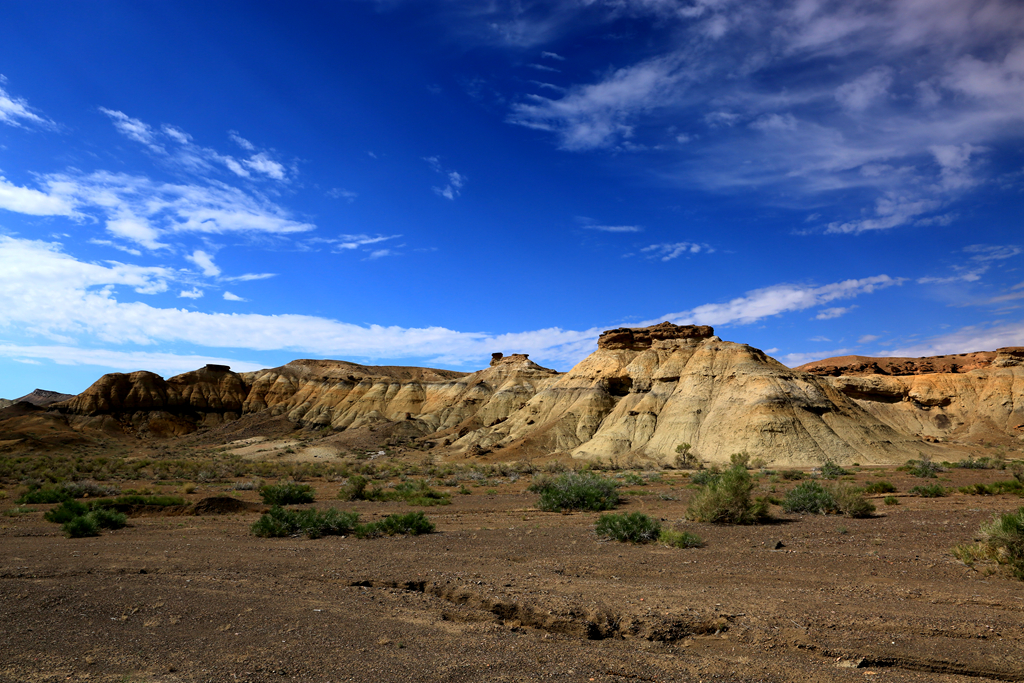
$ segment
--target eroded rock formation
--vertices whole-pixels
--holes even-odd
[[[994,351],[912,359],[851,357],[831,358],[802,366],[797,369],[824,376],[827,381],[877,418],[901,432],[932,440],[954,439],[967,442],[1003,444],[1024,438],[1024,347],[1007,347]]]

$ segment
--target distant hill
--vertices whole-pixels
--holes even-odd
[[[75,397],[72,395],[36,388],[33,392],[19,398],[7,402],[7,405],[23,401],[40,407],[44,407],[73,398]],[[0,408],[8,406],[0,404]]]

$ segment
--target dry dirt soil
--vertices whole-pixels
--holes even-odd
[[[642,511],[704,538],[706,546],[688,550],[602,541],[593,533],[597,513],[558,514],[539,511],[526,481],[493,480],[426,512],[438,529],[428,536],[380,538],[257,538],[248,531],[260,512],[190,515],[135,515],[128,527],[93,538],[69,539],[41,517],[47,505],[25,514],[0,517],[0,682],[111,681],[125,682],[263,681],[950,681],[1024,680],[1024,582],[966,566],[951,556],[950,547],[974,540],[979,524],[1024,502],[1015,495],[927,498],[905,495],[911,486],[928,482],[891,470],[857,472],[858,484],[885,479],[898,487],[900,505],[882,506],[872,519],[786,514],[773,506],[776,523],[746,528],[680,522],[693,491],[679,473],[664,473],[661,483],[630,487],[621,511]],[[365,521],[412,509],[404,503],[342,503],[335,498],[341,484],[314,480],[318,506],[358,510]],[[940,476],[947,487],[1008,478],[1005,472],[956,470]],[[201,485],[188,499],[226,494],[257,502],[257,494],[224,483]],[[775,483],[777,496],[794,483]]]

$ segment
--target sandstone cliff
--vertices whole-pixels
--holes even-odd
[[[929,439],[1004,444],[1024,440],[1024,347],[1007,347],[995,351],[914,359],[849,357],[827,359],[802,366],[797,369],[825,377],[827,381],[877,418],[901,432]]]
[[[641,330],[617,329],[602,334],[597,351],[541,391],[501,423],[465,434],[451,446],[481,450],[508,448],[529,453],[565,451],[580,459],[615,459],[633,455],[671,462],[680,443],[690,443],[694,453],[708,462],[728,462],[729,454],[744,451],[778,464],[815,464],[829,458],[844,462],[893,462],[916,456],[920,443],[875,419],[823,379],[789,369],[751,346],[721,341],[709,327],[661,325]]]

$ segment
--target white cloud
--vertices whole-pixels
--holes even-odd
[[[278,276],[276,273],[248,273],[237,276],[227,276],[220,279],[227,281],[243,282],[267,279]]]
[[[372,236],[364,234],[342,234],[336,239],[318,238],[314,241],[327,243],[332,245],[332,251],[339,252],[353,250],[366,246],[402,237],[402,234],[394,235],[379,235]]]
[[[708,325],[749,324],[765,318],[787,312],[804,310],[840,299],[845,299],[901,284],[904,280],[882,275],[860,279],[853,279],[816,287],[803,285],[781,284],[748,292],[745,296],[736,298],[726,303],[701,305],[689,310],[663,316],[659,320],[669,320],[678,324],[703,324]],[[654,320],[643,324],[654,324]]]
[[[326,192],[327,195],[336,199],[344,199],[351,203],[358,197],[358,193],[341,188],[332,188]]]
[[[255,151],[256,149],[255,145],[248,140],[242,137],[235,131],[229,131],[229,138],[245,150],[250,151]]]
[[[71,204],[65,198],[28,188],[15,185],[7,181],[4,177],[0,175],[0,208],[21,214],[41,216],[74,216],[75,212]]]
[[[858,344],[865,344],[870,343],[876,341],[881,338],[879,335],[873,335],[867,334],[869,335],[864,335],[858,338]]]
[[[227,291],[225,291],[223,295],[223,299],[228,301],[237,302],[243,302],[247,301],[247,300],[239,296]]]
[[[989,325],[980,325],[964,327],[956,331],[924,341],[892,349],[884,354],[887,356],[906,357],[919,357],[992,350],[1002,347],[1015,346],[1024,346],[1024,321],[1014,321]]]
[[[20,127],[25,122],[46,128],[56,128],[55,123],[35,113],[25,99],[11,96],[3,86],[7,80],[0,74],[0,122],[11,126]]]
[[[276,180],[284,180],[286,177],[286,171],[284,166],[277,162],[270,159],[266,153],[261,152],[242,162],[248,167],[253,170],[264,174]]]
[[[438,187],[436,186],[432,188],[435,193],[447,199],[452,200],[461,194],[461,190],[466,181],[466,177],[456,171],[442,171],[437,157],[430,157],[427,160],[437,173],[446,173],[448,182],[444,187]]]
[[[827,320],[837,318],[856,308],[856,306],[850,306],[848,307],[834,307],[822,309],[815,317],[816,320]]]
[[[0,344],[0,355],[17,360],[24,357],[48,360],[57,364],[70,366],[83,365],[96,366],[118,371],[130,372],[140,370],[145,370],[166,375],[174,375],[194,370],[208,364],[226,365],[236,372],[252,372],[266,367],[256,362],[217,357],[133,351],[122,351],[69,346],[25,346],[9,344]]]
[[[684,255],[702,253],[713,253],[714,249],[707,244],[703,244],[684,242],[672,243],[655,244],[641,248],[641,252],[645,254],[648,258],[656,258],[662,261],[669,261]]]
[[[218,277],[221,273],[221,269],[214,263],[212,255],[202,250],[195,250],[193,254],[185,256],[186,260],[190,261],[200,268],[206,277]]]
[[[185,298],[196,299],[204,297],[204,292],[194,287],[190,290],[183,290],[178,294],[179,298]]]
[[[614,233],[633,233],[642,232],[643,228],[635,225],[583,225],[583,229]]]
[[[817,336],[810,338],[808,341],[821,343],[822,342],[829,342],[833,341],[829,338],[822,336]]]
[[[372,251],[367,258],[367,260],[372,260],[388,256],[395,254],[391,249],[381,249]]]
[[[873,68],[860,77],[837,88],[835,95],[836,99],[845,109],[855,112],[863,111],[885,96],[893,83],[893,69],[884,66]]]
[[[138,119],[133,118],[120,111],[112,110],[100,107],[100,111],[110,117],[116,129],[122,134],[130,139],[143,144],[155,152],[166,155],[166,149],[157,142],[157,133],[147,124]]]
[[[57,208],[72,207],[76,212],[106,221],[107,230],[114,235],[154,250],[168,246],[161,239],[176,233],[222,234],[236,232],[286,235],[314,230],[314,225],[292,219],[288,212],[261,196],[218,182],[206,184],[177,184],[156,182],[146,177],[100,171],[90,174],[52,174],[43,177],[42,182]]]

